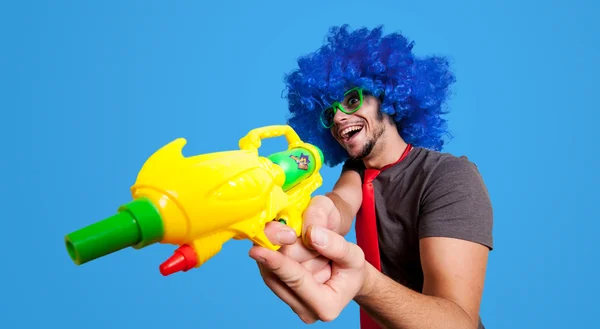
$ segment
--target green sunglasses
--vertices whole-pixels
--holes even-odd
[[[321,112],[320,120],[322,125],[326,128],[332,127],[334,122],[334,117],[338,110],[339,110],[346,114],[352,114],[359,110],[363,103],[363,89],[357,87],[351,89],[344,93],[344,99],[342,102],[336,101],[330,106],[325,109]]]

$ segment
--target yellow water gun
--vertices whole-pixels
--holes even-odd
[[[320,172],[324,159],[322,151],[316,146],[303,142],[292,128],[286,125],[276,125],[254,129],[238,141],[240,149],[184,157],[181,151],[187,140],[179,138],[164,146],[147,159],[131,189],[133,200],[119,207],[116,214],[65,236],[66,249],[72,260],[79,265],[129,247],[140,249],[156,243],[170,244],[179,246],[171,257],[159,266],[160,272],[164,275],[199,267],[219,252],[224,244],[231,239],[248,239],[261,246],[274,250],[280,248],[267,239],[264,229],[267,222],[276,220],[291,226],[300,237],[302,226],[302,214],[310,201],[312,193],[323,184]],[[263,157],[258,154],[262,139],[285,136],[289,147],[285,150]]]

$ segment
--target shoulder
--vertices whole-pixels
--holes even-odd
[[[483,184],[483,180],[476,164],[464,155],[458,156],[448,153],[422,148],[414,148],[414,154],[410,160],[409,166],[423,177],[424,185],[429,186],[444,183],[453,183],[469,181],[479,184]]]
[[[445,153],[434,151],[428,151],[427,172],[427,181],[426,185],[429,189],[438,188],[448,189],[457,191],[461,189],[467,188],[467,190],[462,190],[463,193],[468,192],[483,193],[487,195],[487,189],[484,183],[483,178],[476,164],[465,155],[457,156],[449,153]]]
[[[476,164],[466,156],[457,156],[447,153],[432,151],[427,151],[426,172],[420,202],[420,231],[421,237],[430,236],[444,236],[460,238],[478,242],[492,248],[493,209],[487,188]]]

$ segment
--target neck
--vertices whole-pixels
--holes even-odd
[[[403,153],[408,145],[399,135],[394,129],[390,129],[388,128],[378,141],[370,155],[363,159],[363,162],[366,168],[380,169],[397,161]]]

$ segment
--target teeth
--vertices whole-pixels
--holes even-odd
[[[359,130],[363,127],[360,126],[350,126],[352,127],[348,127],[341,131],[341,136],[345,137],[349,137],[348,136],[349,133],[354,131]]]

